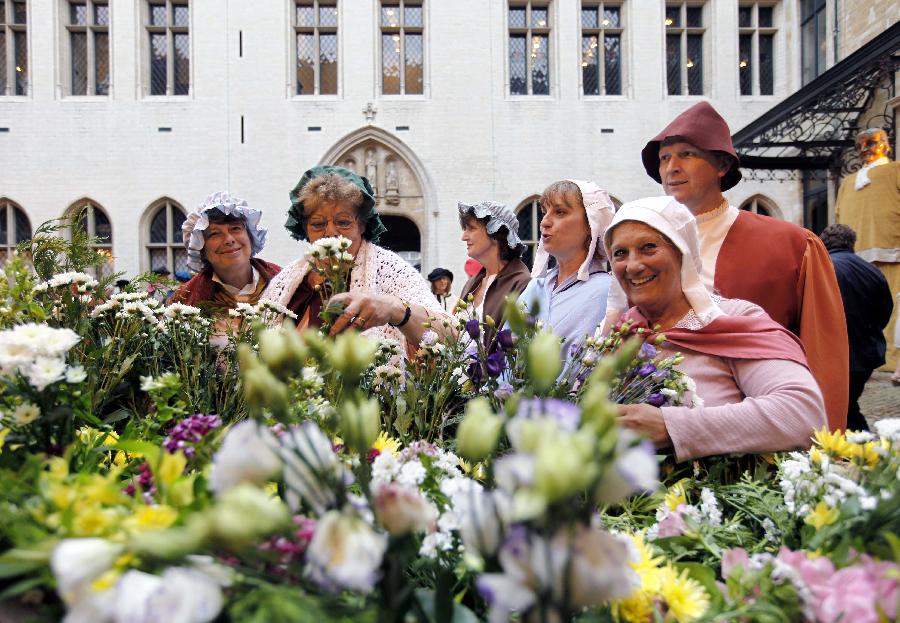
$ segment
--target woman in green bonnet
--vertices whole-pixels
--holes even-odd
[[[354,327],[369,337],[392,340],[403,346],[401,352],[414,353],[425,330],[424,323],[431,317],[447,317],[422,275],[396,254],[375,244],[386,230],[375,209],[375,197],[369,181],[346,168],[335,166],[317,166],[305,172],[290,194],[291,202],[286,227],[294,239],[313,242],[326,237],[343,236],[351,241],[350,252],[355,258],[348,292],[335,295],[332,300],[345,304],[344,312],[333,323],[331,335]],[[297,314],[297,329],[319,326],[320,297],[315,288],[318,276],[309,269],[309,259],[305,254],[288,265],[270,282],[261,299],[276,301]],[[442,323],[434,323],[437,330]]]

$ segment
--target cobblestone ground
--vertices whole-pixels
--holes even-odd
[[[869,381],[860,399],[860,409],[870,424],[880,419],[890,417],[900,417],[900,386],[893,386],[890,380],[891,372],[875,371]]]

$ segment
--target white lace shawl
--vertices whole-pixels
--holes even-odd
[[[356,256],[356,265],[351,276],[350,292],[367,290],[376,294],[393,295],[411,304],[423,306],[432,316],[447,317],[446,313],[431,292],[429,284],[420,273],[396,254],[364,240]],[[270,281],[260,300],[271,300],[287,306],[296,290],[305,278],[309,269],[306,253],[286,267]],[[361,334],[374,339],[389,340],[399,344],[401,353],[406,352],[406,340],[399,329],[385,325],[364,330]],[[281,324],[284,317],[278,317],[275,322]]]

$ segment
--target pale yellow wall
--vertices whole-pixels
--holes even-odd
[[[864,44],[900,20],[900,3],[896,0],[832,0],[838,2],[839,41],[838,60],[845,58]],[[831,3],[828,8],[833,11]]]

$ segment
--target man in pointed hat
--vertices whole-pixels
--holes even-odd
[[[697,221],[700,235],[703,283],[724,297],[743,299],[758,304],[775,320],[799,337],[805,348],[811,370],[823,393],[829,426],[832,430],[846,428],[849,382],[848,336],[840,292],[832,263],[822,242],[813,232],[782,220],[759,215],[731,206],[721,193],[740,182],[739,159],[734,149],[728,124],[708,102],[700,102],[679,115],[643,148],[642,161],[649,176],[663,185],[665,192],[690,209]]]

